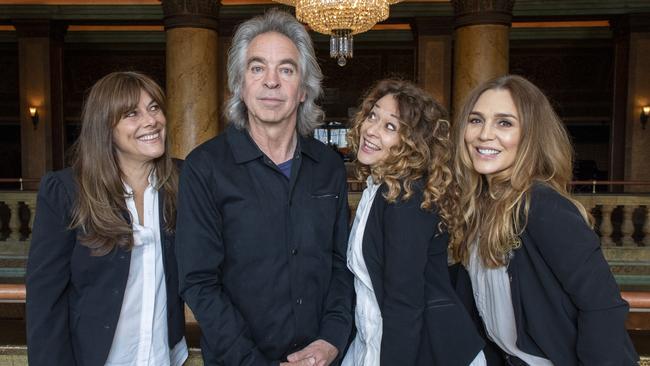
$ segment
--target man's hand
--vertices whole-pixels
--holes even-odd
[[[320,339],[313,342],[301,350],[291,354],[286,358],[290,363],[287,365],[314,366],[327,366],[334,361],[338,353],[337,348],[325,341]]]

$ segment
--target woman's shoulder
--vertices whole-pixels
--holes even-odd
[[[528,218],[528,222],[533,223],[541,221],[551,223],[554,225],[565,225],[569,223],[575,224],[584,223],[584,218],[579,209],[576,203],[546,183],[541,182],[537,182],[531,187],[530,194],[530,205]]]
[[[72,168],[69,167],[61,170],[49,172],[44,175],[39,186],[39,193],[59,193],[64,190],[68,195],[72,195],[78,189]]]

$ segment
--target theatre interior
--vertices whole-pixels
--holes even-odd
[[[345,135],[365,90],[379,79],[391,76],[415,81],[453,113],[473,87],[486,80],[509,73],[522,75],[538,85],[548,96],[570,134],[575,149],[573,195],[593,214],[604,254],[631,310],[626,325],[644,365],[650,363],[650,0],[396,0],[390,1],[361,1],[374,4],[385,3],[389,11],[359,28],[333,31],[325,15],[302,19],[312,36],[324,77],[320,104],[326,112],[325,122],[313,136],[331,146],[351,166]],[[224,131],[223,102],[227,97],[226,54],[236,25],[275,6],[295,13],[303,1],[237,0],[0,0],[0,365],[26,365],[24,277],[39,180],[46,172],[67,167],[70,148],[80,132],[80,109],[90,85],[111,71],[136,70],[148,74],[163,87],[167,95],[168,134],[173,157],[184,158],[195,146]],[[191,354],[186,365],[201,365],[198,326],[188,310],[187,331]],[[363,187],[350,173],[349,184],[351,211],[355,209]],[[355,15],[354,1],[340,0],[339,12]],[[311,2],[325,9],[326,0]]]

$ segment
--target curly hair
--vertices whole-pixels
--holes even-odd
[[[454,139],[456,143],[454,162],[455,179],[462,193],[460,202],[458,234],[452,244],[454,258],[467,264],[469,256],[469,247],[479,240],[478,254],[486,267],[493,268],[506,265],[509,253],[521,245],[519,238],[526,226],[530,204],[530,191],[535,181],[548,185],[575,205],[587,223],[591,225],[591,217],[580,203],[571,198],[568,189],[572,174],[573,149],[564,125],[541,90],[525,78],[515,75],[507,75],[482,83],[469,94],[454,121]],[[521,135],[514,163],[511,168],[495,174],[488,183],[486,177],[475,171],[464,138],[465,130],[477,100],[487,90],[505,90],[509,92],[518,113],[521,126]]]
[[[442,219],[441,224],[454,236],[457,214],[458,189],[453,180],[453,176],[450,166],[453,152],[450,136],[450,126],[446,110],[427,93],[409,81],[394,79],[386,79],[378,82],[366,94],[359,110],[354,119],[347,138],[349,146],[356,155],[359,149],[361,126],[368,116],[378,100],[387,95],[392,95],[396,100],[399,111],[399,126],[398,131],[400,143],[390,148],[388,157],[378,164],[372,166],[364,165],[357,160],[355,164],[357,178],[364,180],[371,175],[375,181],[385,183],[388,189],[384,196],[388,202],[394,202],[401,196],[404,201],[413,195],[413,183],[421,179],[425,182],[421,209],[433,210],[435,206]]]

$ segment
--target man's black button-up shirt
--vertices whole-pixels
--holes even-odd
[[[338,348],[340,357],[345,348],[352,327],[353,277],[346,267],[348,211],[345,169],[339,156],[323,144],[311,138],[299,137],[289,180],[261,151],[246,132],[230,126],[225,133],[196,148],[187,158],[180,180],[176,243],[181,293],[197,319],[202,332],[201,346],[206,365],[259,365],[274,364],[317,339],[323,339]]]

